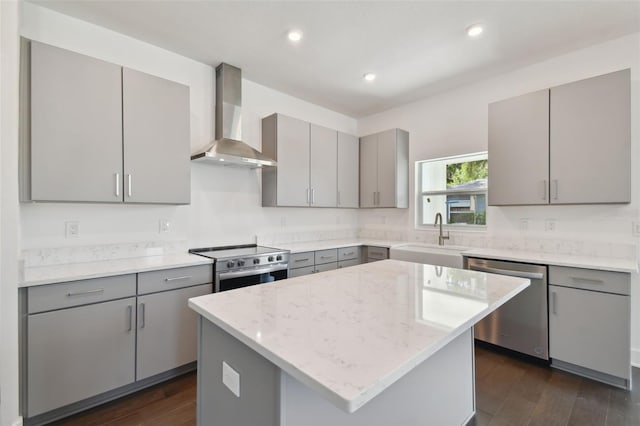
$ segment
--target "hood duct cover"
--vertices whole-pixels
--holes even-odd
[[[222,63],[216,69],[215,140],[209,144],[202,150],[192,155],[191,159],[195,161],[204,161],[220,165],[253,168],[259,168],[265,166],[275,166],[277,163],[241,140],[241,128],[242,124],[241,117],[241,69]]]

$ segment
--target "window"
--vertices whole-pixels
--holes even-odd
[[[486,225],[486,215],[488,176],[488,169],[487,152],[417,162],[418,183],[417,222],[418,226],[430,225],[434,224],[437,213],[441,213],[444,224],[466,226]]]

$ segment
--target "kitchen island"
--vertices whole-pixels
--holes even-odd
[[[378,262],[190,299],[189,306],[200,314],[198,373],[198,425],[261,425],[389,425],[466,424],[475,413],[473,325],[528,286],[530,280],[393,260]]]

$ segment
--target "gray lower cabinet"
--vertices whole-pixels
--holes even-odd
[[[375,261],[384,260],[389,258],[389,249],[385,247],[371,246],[366,246],[366,263],[374,262]]]
[[[360,207],[378,207],[407,208],[409,203],[409,133],[400,129],[392,129],[360,138]]]
[[[135,316],[135,296],[124,299],[30,315],[28,320],[27,335],[27,416],[32,417],[66,405],[135,382],[135,351],[136,347]]]
[[[205,295],[212,292],[211,284],[195,286],[141,296],[137,300],[138,319],[137,324],[137,343],[136,380],[141,380],[197,360],[197,314],[187,306],[187,302],[189,298]]]
[[[549,340],[550,355],[554,366],[626,388],[630,386],[630,274],[550,266],[549,271]]]
[[[189,87],[80,54],[38,42],[25,40],[22,44],[21,125],[20,180],[22,201],[41,201],[188,204],[190,200],[190,122]]]
[[[289,278],[332,270],[356,265],[361,263],[361,250],[360,246],[354,246],[350,247],[338,248],[291,254],[289,260],[290,268],[288,274]]]

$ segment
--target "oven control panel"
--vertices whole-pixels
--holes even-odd
[[[289,255],[286,251],[281,253],[268,254],[260,255],[256,255],[218,260],[216,263],[216,272],[224,272],[251,269],[258,269],[274,265],[288,264]]]

